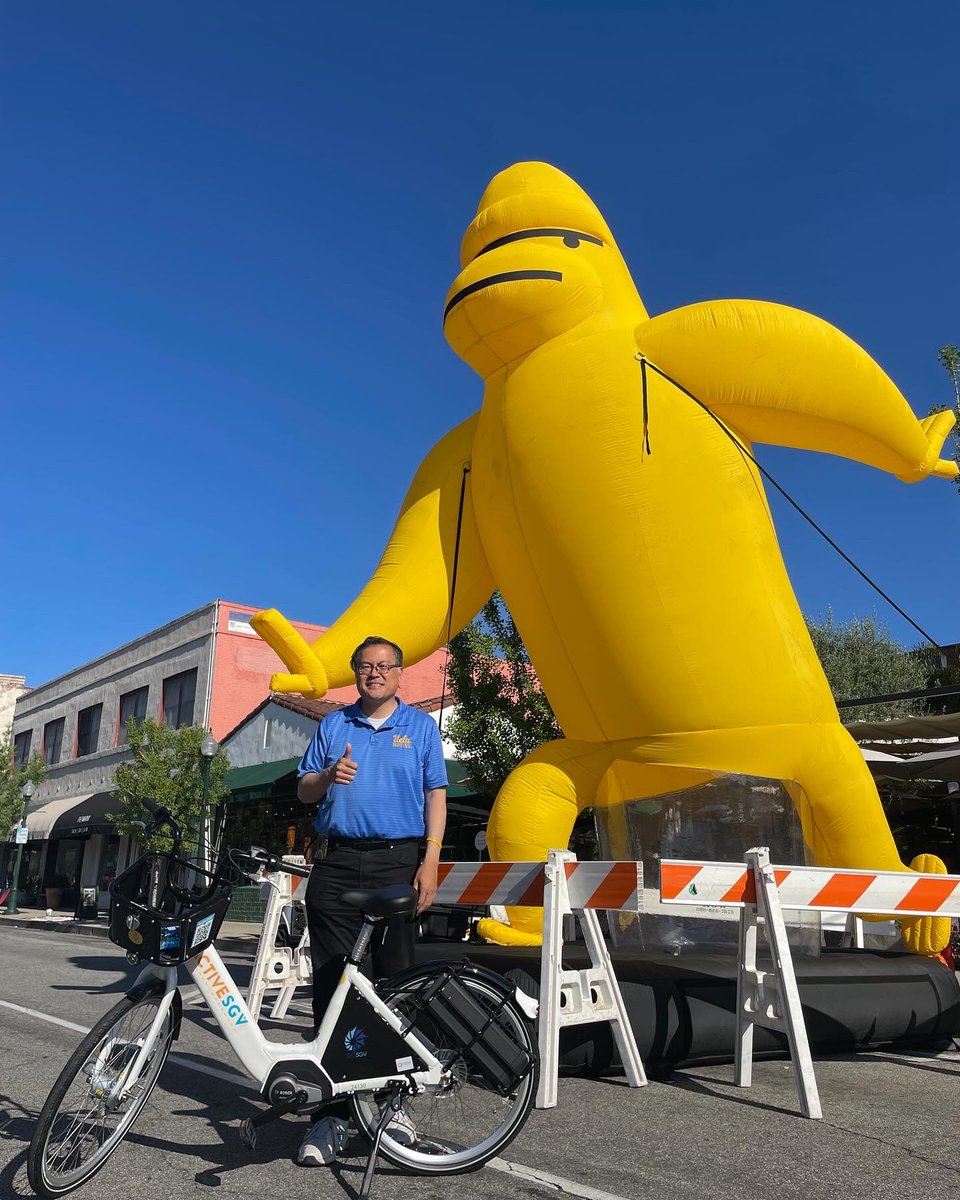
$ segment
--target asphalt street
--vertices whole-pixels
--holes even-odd
[[[648,1197],[835,1197],[877,1200],[912,1195],[960,1198],[960,1051],[906,1056],[880,1052],[815,1063],[825,1119],[815,1122],[800,1118],[790,1064],[784,1061],[757,1063],[751,1090],[733,1088],[731,1066],[690,1069],[635,1091],[618,1079],[563,1078],[557,1109],[535,1113],[499,1162],[473,1174],[439,1181],[402,1175],[387,1164],[378,1173],[373,1194],[381,1200],[424,1200],[429,1197],[501,1200],[569,1195],[592,1200],[644,1200]],[[101,1200],[168,1200],[210,1193],[354,1200],[361,1181],[366,1156],[356,1143],[334,1168],[298,1168],[294,1156],[307,1121],[289,1116],[263,1128],[256,1152],[247,1151],[237,1136],[238,1123],[262,1107],[257,1094],[240,1079],[241,1069],[205,1009],[187,1008],[183,1031],[155,1092],[126,1142],[85,1191]],[[0,927],[0,1198],[31,1196],[24,1162],[36,1115],[66,1059],[86,1029],[116,1001],[135,971],[109,942],[67,934]],[[237,981],[246,984],[251,958],[226,954]],[[269,1036],[294,1036],[289,1026]]]

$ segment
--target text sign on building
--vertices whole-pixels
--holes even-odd
[[[251,613],[232,610],[228,611],[228,631],[256,636],[255,632],[250,624]]]

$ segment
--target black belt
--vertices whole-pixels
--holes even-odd
[[[416,836],[385,839],[379,838],[350,838],[337,835],[327,835],[327,851],[341,848],[345,848],[359,851],[368,851],[388,849],[398,845],[421,842],[424,838]]]

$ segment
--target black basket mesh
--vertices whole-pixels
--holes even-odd
[[[176,965],[198,955],[214,941],[224,920],[231,896],[232,887],[196,865],[164,853],[148,853],[117,877],[110,886],[110,939],[127,952],[160,965]]]

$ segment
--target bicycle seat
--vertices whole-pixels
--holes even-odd
[[[376,918],[385,918],[397,915],[412,914],[415,910],[418,896],[415,889],[411,885],[397,884],[375,889],[353,889],[343,893],[340,898],[344,903],[361,910],[365,915]]]

